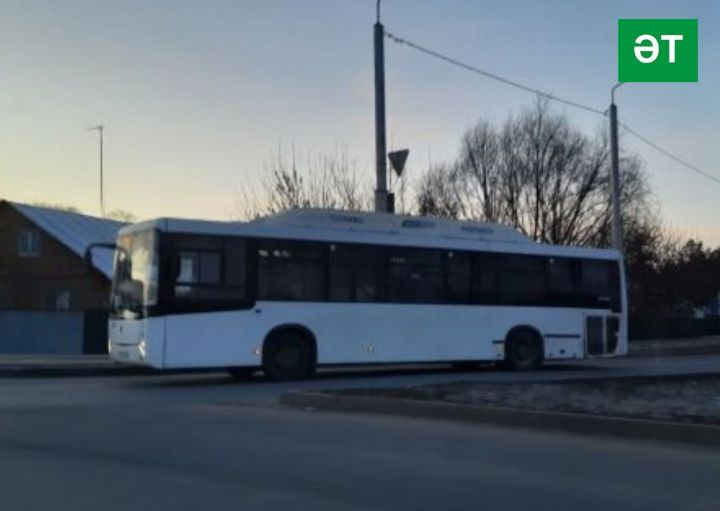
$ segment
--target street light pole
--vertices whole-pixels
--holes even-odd
[[[386,142],[385,99],[384,54],[384,27],[380,21],[380,0],[377,0],[376,9],[377,16],[374,28],[374,52],[375,104],[376,172],[375,212],[389,212],[388,203]]]
[[[100,181],[100,205],[101,215],[104,219],[105,215],[104,198],[104,183],[103,160],[103,137],[104,125],[100,125],[89,128],[90,130],[99,131],[99,159]]]
[[[623,251],[623,229],[621,213],[621,198],[620,185],[619,162],[618,130],[617,109],[614,99],[616,89],[621,86],[623,82],[621,82],[612,87],[611,94],[611,103],[609,111],[610,121],[610,138],[611,160],[612,167],[611,172],[611,190],[612,196],[611,200],[612,210],[612,244],[613,248],[621,252]]]

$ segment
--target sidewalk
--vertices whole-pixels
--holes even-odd
[[[152,370],[140,367],[119,364],[113,361],[106,355],[28,355],[0,354],[0,378],[17,377],[70,377],[132,375],[137,374],[150,374]]]
[[[720,336],[705,336],[703,337],[669,339],[653,340],[631,341],[629,347],[629,356],[634,357],[660,357],[678,355],[697,355],[715,353],[720,353]]]

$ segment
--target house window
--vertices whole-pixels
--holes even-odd
[[[18,236],[18,248],[17,252],[20,257],[36,257],[40,255],[40,234],[38,230],[32,229],[21,230]]]
[[[45,308],[47,310],[57,310],[57,311],[70,309],[70,290],[59,290],[61,291],[51,292],[46,295],[46,299]]]

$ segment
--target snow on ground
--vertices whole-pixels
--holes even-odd
[[[450,402],[459,404],[492,406],[544,411],[553,411],[636,418],[711,424],[720,425],[720,375],[707,376],[659,377],[649,378],[623,378],[554,382],[490,384],[474,382],[460,382],[449,384],[350,392],[358,394],[397,398]]]

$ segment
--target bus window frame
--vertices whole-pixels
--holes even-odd
[[[621,314],[623,306],[620,261],[616,259],[502,252],[495,251],[390,245],[356,242],[279,238],[263,236],[236,236],[158,231],[158,260],[160,264],[158,271],[158,304],[147,307],[146,315],[252,309],[259,300],[260,260],[258,252],[265,241],[291,244],[310,244],[319,249],[318,263],[324,280],[322,288],[322,300],[289,300],[263,299],[263,301],[288,301],[302,303],[339,303],[372,304],[400,303],[408,305],[457,306],[554,307],[561,308],[608,309]],[[229,241],[244,243],[244,297],[220,299],[192,298],[177,298],[174,292],[173,259],[180,252],[220,252],[221,285],[198,283],[182,283],[188,286],[230,289],[226,284],[227,245]],[[404,250],[426,250],[439,252],[441,296],[434,302],[405,301],[389,300],[391,253]],[[498,263],[505,255],[543,258],[546,294],[541,303],[504,303],[497,290],[502,284],[498,270]],[[357,301],[357,264],[338,264],[352,267],[352,295],[349,300],[331,299],[332,244],[349,251],[356,247],[375,252],[370,266],[375,276],[377,292],[373,301]],[[581,267],[583,261],[601,262],[608,272],[610,281],[610,301],[603,303],[582,293],[582,269],[579,282],[575,282],[575,292],[567,296],[553,296],[550,269],[551,260],[567,260]],[[448,253],[469,258],[470,288],[465,300],[450,298],[448,280],[449,273]],[[487,271],[489,289],[483,293],[478,285],[483,271]],[[219,249],[206,248],[207,241],[219,243]],[[194,239],[200,239],[199,248],[192,247]],[[192,241],[178,244],[178,238]],[[357,257],[351,256],[347,261],[357,261]]]

